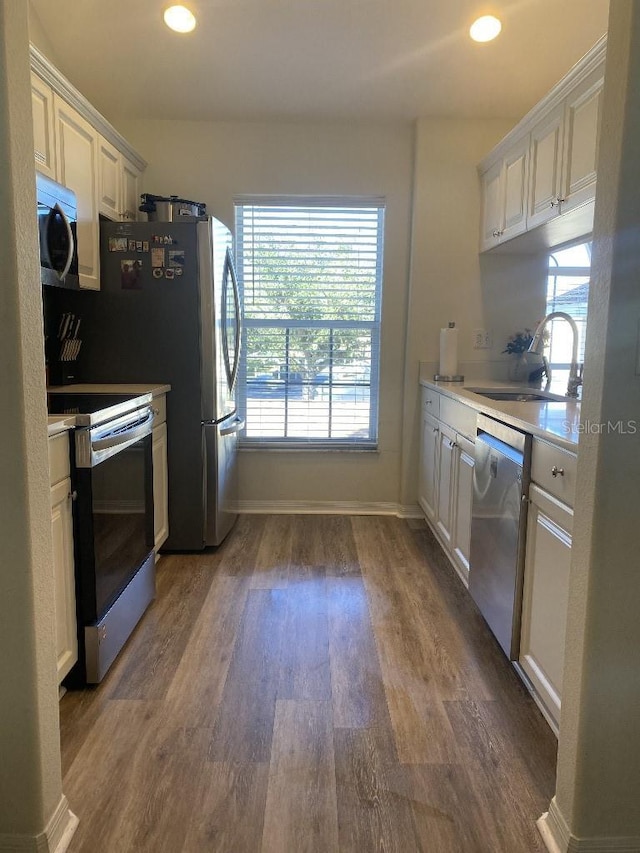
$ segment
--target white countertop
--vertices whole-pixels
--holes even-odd
[[[439,382],[421,379],[420,384],[466,404],[478,411],[533,435],[547,440],[576,454],[579,436],[580,402],[576,400],[516,402],[510,401],[496,401],[471,392],[469,388],[503,389],[511,387],[521,389],[522,384],[484,380],[457,382]],[[535,393],[536,389],[530,389]]]
[[[114,384],[80,383],[61,386],[53,386],[47,388],[47,392],[56,393],[68,393],[129,394],[140,394],[151,393],[153,397],[167,393],[171,390],[171,386],[167,384],[134,384],[128,383]]]
[[[73,429],[75,426],[75,416],[71,415],[48,415],[48,437],[51,437],[60,433]]]

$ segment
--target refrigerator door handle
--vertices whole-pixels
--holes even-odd
[[[197,224],[198,244],[198,278],[200,317],[201,397],[202,416],[205,421],[213,421],[221,415],[216,410],[217,367],[215,345],[214,273],[213,264],[213,247],[210,221]]]
[[[230,426],[220,429],[220,435],[225,436],[240,432],[244,429],[245,425],[245,420],[238,417],[233,422]]]
[[[229,388],[229,392],[232,393],[235,385],[239,367],[239,361],[241,338],[242,331],[240,297],[236,274],[230,249],[227,249],[225,260],[225,270],[224,277],[230,279],[231,283],[234,302],[235,326],[233,362],[233,368],[230,364],[226,333],[223,341],[224,345],[225,364]]]

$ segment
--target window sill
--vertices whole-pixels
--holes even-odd
[[[315,443],[296,444],[273,442],[257,442],[239,441],[239,450],[244,451],[254,452],[258,451],[262,452],[266,451],[280,453],[284,452],[303,453],[307,452],[314,453],[379,453],[379,449],[377,444],[364,444],[360,445]]]

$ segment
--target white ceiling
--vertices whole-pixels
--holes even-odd
[[[198,27],[185,37],[168,31],[161,19],[168,0],[31,0],[39,22],[54,52],[53,60],[89,100],[113,120],[119,117],[194,119],[330,119],[407,120],[430,115],[464,117],[522,117],[606,31],[609,0],[500,0],[488,5],[472,0],[182,0],[197,14]],[[497,41],[479,46],[467,37],[471,21],[490,10],[503,18],[503,32]]]

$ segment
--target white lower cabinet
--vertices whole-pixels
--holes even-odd
[[[56,635],[56,647],[58,684],[63,680],[78,659],[77,635],[72,510],[72,493],[69,469],[68,434],[64,433],[49,439],[51,515],[53,548],[53,568],[55,587],[54,600]]]
[[[571,508],[535,484],[531,484],[529,494],[529,502],[519,663],[534,688],[554,729],[559,727],[564,664],[564,656],[571,556],[573,513]]]
[[[427,518],[434,520],[436,515],[436,483],[438,464],[439,425],[437,420],[427,413],[423,413],[422,420],[419,472],[419,503]]]
[[[168,537],[168,490],[167,461],[167,427],[165,422],[153,429],[152,438],[153,460],[153,486],[154,508],[154,546],[156,553]]]
[[[474,444],[458,435],[457,439],[455,468],[456,476],[455,502],[453,515],[454,521],[452,532],[451,548],[453,559],[459,572],[464,580],[468,583],[469,573],[470,543],[473,492],[474,458]]]
[[[166,417],[166,395],[162,394],[154,398],[152,405],[153,411],[152,447],[154,519],[154,549],[157,557],[158,551],[169,535],[168,494],[168,443]]]
[[[441,424],[439,434],[439,460],[438,469],[436,513],[436,525],[439,533],[445,545],[451,548],[454,512],[456,481],[456,449],[455,434],[444,425]]]
[[[519,660],[519,671],[553,729],[559,731],[571,558],[573,515],[577,461],[576,454],[540,438],[534,438],[529,495]],[[419,470],[419,502],[428,522],[455,570],[468,587],[470,571],[470,547],[474,480],[474,444],[475,410],[452,397],[427,388],[422,388],[422,425]]]
[[[471,523],[471,511],[473,490],[474,442],[468,437],[475,434],[476,413],[471,408],[431,390],[422,388],[422,427],[419,469],[419,503],[451,562],[464,583],[468,585]],[[446,421],[432,417],[431,411],[438,412]]]

